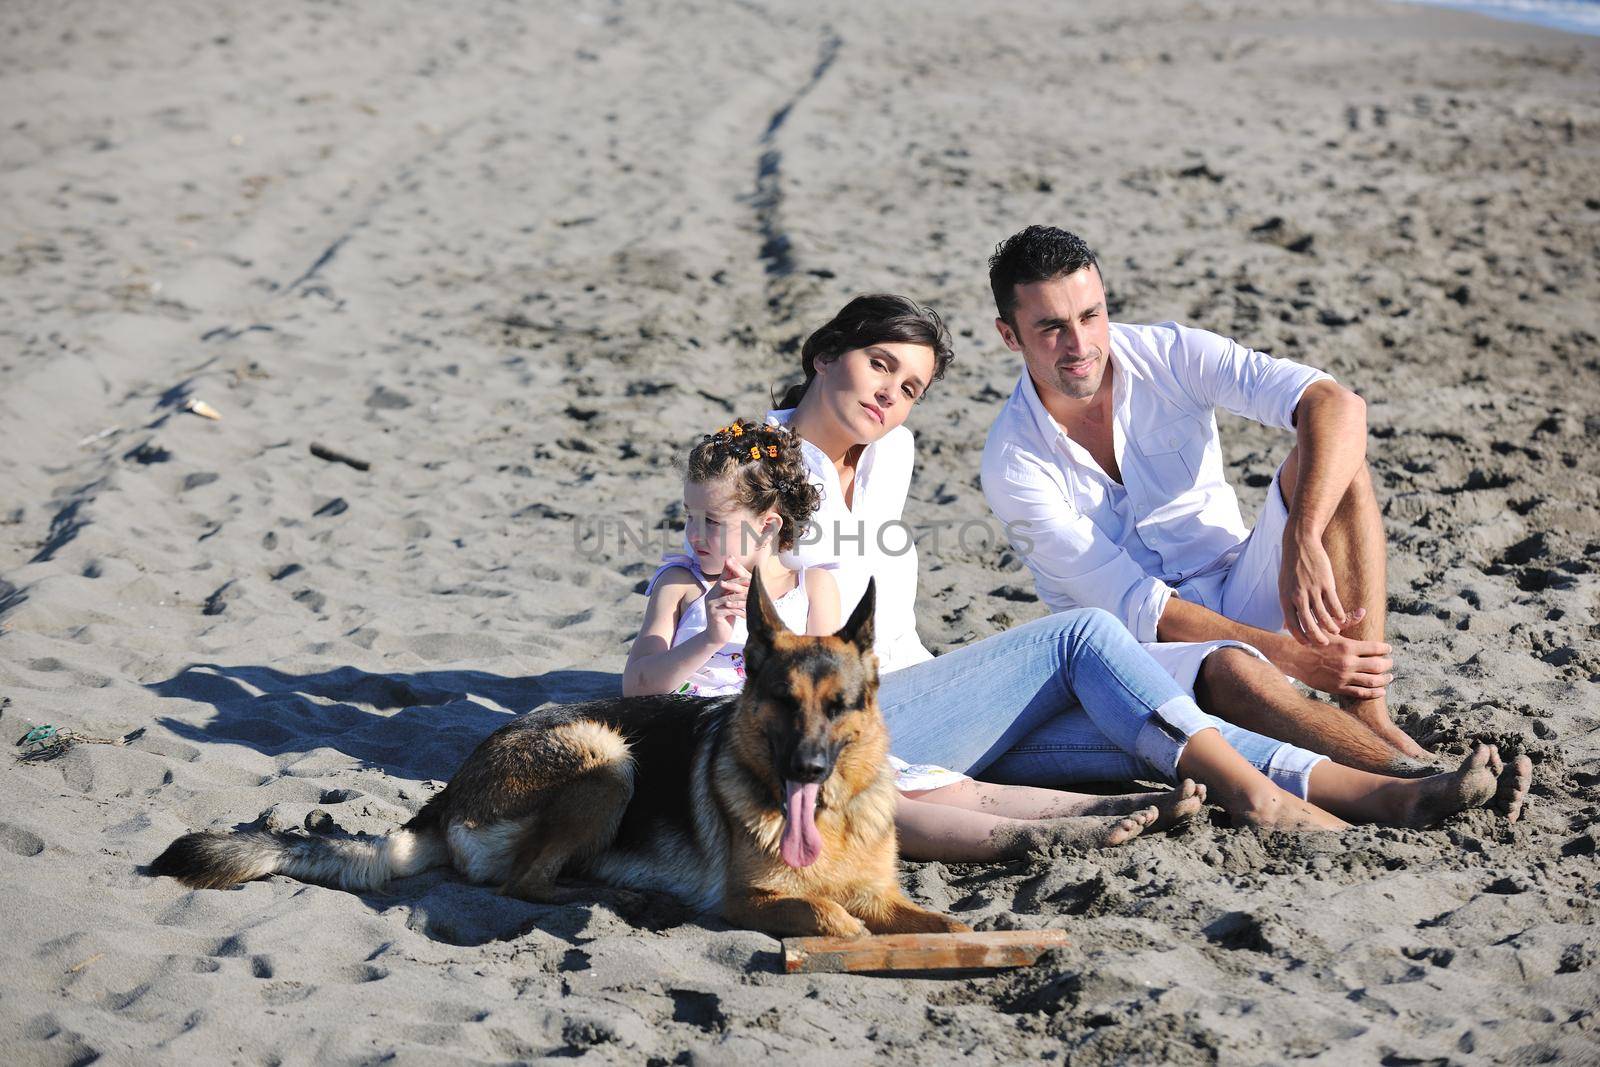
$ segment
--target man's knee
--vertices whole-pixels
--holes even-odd
[[[1363,456],[1338,504],[1338,510],[1342,511],[1372,501],[1376,501],[1376,491],[1369,464]],[[1299,453],[1298,446],[1292,448],[1279,473],[1278,484],[1280,495],[1286,509],[1291,509],[1298,477]]]
[[[1206,694],[1214,695],[1219,692],[1236,692],[1244,686],[1259,687],[1264,675],[1263,669],[1266,665],[1255,655],[1241,648],[1229,646],[1217,650],[1208,655],[1202,663],[1197,677],[1196,692],[1203,700]]]

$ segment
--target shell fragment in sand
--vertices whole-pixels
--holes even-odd
[[[204,401],[191,397],[184,403],[183,410],[211,420],[220,420],[222,417],[218,411]]]
[[[85,447],[96,442],[104,439],[120,431],[121,426],[110,426],[96,433],[85,436],[77,442],[78,447]]]

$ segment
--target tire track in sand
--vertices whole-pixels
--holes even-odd
[[[769,296],[776,312],[781,299],[770,293],[770,280],[786,277],[794,272],[793,242],[783,222],[783,153],[778,144],[778,135],[794,110],[816,87],[834,64],[843,46],[843,38],[829,30],[821,41],[817,59],[807,79],[771,115],[758,143],[760,154],[757,164],[754,189],[750,202],[755,212],[758,233],[762,243],[758,254],[769,282]]]

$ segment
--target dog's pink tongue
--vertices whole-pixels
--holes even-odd
[[[786,797],[785,824],[780,846],[780,853],[785,863],[796,868],[809,866],[821,855],[822,840],[815,823],[815,811],[819,784],[785,781]]]

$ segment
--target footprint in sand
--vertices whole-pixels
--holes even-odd
[[[218,958],[236,958],[245,956],[247,952],[243,939],[238,935],[231,935],[218,940],[207,955]]]
[[[52,1043],[52,1051],[59,1055],[52,1061],[85,1065],[101,1058],[101,1052],[85,1042],[82,1035],[64,1027],[60,1020],[51,1012],[32,1017],[23,1028],[21,1036],[26,1040]]]
[[[0,846],[17,856],[30,857],[37,855],[45,849],[45,841],[34,833],[7,823],[0,823]]]
[[[727,1029],[728,1019],[722,1010],[719,996],[715,993],[682,989],[669,989],[669,994],[673,1001],[672,1021],[690,1025],[707,1032],[721,1032]]]
[[[278,1007],[308,999],[316,993],[319,987],[313,984],[303,985],[296,983],[274,983],[262,988],[261,1001],[267,1006]]]
[[[389,970],[380,964],[366,962],[346,967],[337,972],[339,977],[352,984],[361,984],[379,981],[389,976]]]

